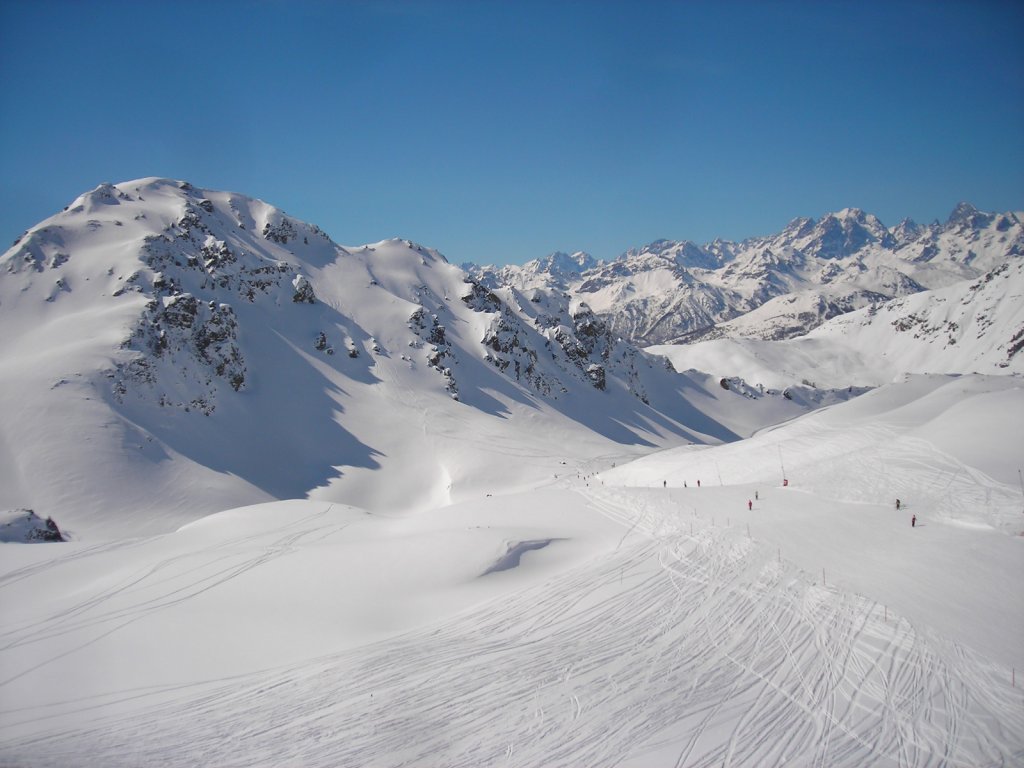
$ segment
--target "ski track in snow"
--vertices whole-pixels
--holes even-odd
[[[866,766],[1018,766],[1024,758],[1024,693],[1007,685],[1003,674],[957,645],[928,634],[870,600],[822,586],[776,556],[774,549],[682,510],[670,498],[591,485],[580,488],[595,509],[626,524],[628,532],[612,555],[600,557],[533,587],[424,628],[303,663],[204,683],[119,691],[27,711],[8,700],[1,705],[0,762],[29,765],[278,765],[331,766],[485,765]],[[162,562],[46,621],[6,630],[0,640],[6,648],[60,633],[79,633],[89,642],[262,564],[318,530],[314,516],[272,533],[271,544],[243,557],[223,553],[240,541],[221,542],[207,550]],[[113,593],[138,598],[108,609]],[[29,574],[15,572],[0,585],[3,590]],[[10,726],[41,725],[4,737]]]

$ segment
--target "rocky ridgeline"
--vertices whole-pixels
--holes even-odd
[[[1004,262],[1024,255],[1024,227],[1016,213],[984,213],[964,202],[956,207],[946,222],[921,226],[907,219],[889,230],[877,217],[856,208],[825,215],[822,219],[796,218],[779,234],[736,242],[717,240],[702,246],[690,241],[659,240],[630,250],[611,262],[596,262],[585,254],[556,254],[518,266],[497,268],[466,265],[475,278],[492,291],[502,287],[556,289],[584,299],[615,334],[642,346],[728,337],[780,339],[803,335],[833,317],[874,304],[975,278]],[[744,321],[743,317],[763,307],[771,309]],[[784,297],[800,297],[787,305],[773,303]]]
[[[631,345],[616,337],[606,323],[596,316],[584,302],[575,302],[558,291],[535,290],[523,293],[510,289],[499,291],[506,299],[470,278],[470,292],[462,299],[473,309],[493,315],[481,341],[488,351],[484,359],[516,380],[524,382],[539,393],[555,398],[570,391],[562,378],[574,378],[602,391],[607,389],[609,375],[620,376],[630,392],[646,403],[647,399],[638,371],[639,366],[651,366]]]
[[[145,396],[146,391],[162,406],[194,410],[209,415],[217,405],[218,381],[239,392],[246,386],[247,362],[238,341],[240,328],[232,302],[278,301],[281,295],[290,295],[291,303],[312,304],[317,300],[311,283],[291,262],[272,257],[223,236],[227,226],[211,200],[198,196],[189,184],[180,185],[186,195],[183,214],[158,234],[146,237],[140,258],[144,267],[128,276],[115,296],[134,290],[151,297],[122,348],[141,353],[116,368],[112,375],[115,396],[121,401],[132,389]],[[283,247],[303,236],[307,244],[309,235],[299,235],[301,227],[311,231],[314,236],[326,239],[322,231],[280,215],[264,224],[260,236]]]

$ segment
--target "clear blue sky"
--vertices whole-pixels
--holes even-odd
[[[960,199],[987,210],[1024,210],[1024,2],[429,2],[230,2],[71,2],[0,0],[0,237],[7,241],[100,182],[159,175],[257,196],[325,229],[338,242],[353,245],[399,235],[441,250],[453,262],[517,263],[556,250],[584,249],[603,259],[655,239],[736,239],[779,231],[791,218],[854,206],[876,213],[890,226],[906,215],[922,222],[945,217]]]

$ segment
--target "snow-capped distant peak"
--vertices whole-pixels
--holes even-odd
[[[556,251],[542,258],[527,263],[537,272],[542,272],[557,275],[564,275],[579,274],[596,266],[598,262],[589,254],[583,251],[576,251],[571,254],[560,251]]]
[[[686,269],[714,269],[721,265],[717,253],[721,252],[720,248],[713,252],[700,246],[690,240],[678,241],[659,239],[637,249],[631,249],[622,254],[617,261],[622,262],[647,263],[648,269],[667,265],[676,266]]]
[[[996,218],[995,214],[980,211],[970,203],[960,202],[955,207],[947,220],[947,228],[970,229],[981,229],[990,225]]]

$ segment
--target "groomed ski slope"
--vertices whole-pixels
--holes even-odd
[[[1014,592],[1024,568],[1024,500],[1011,483],[1024,403],[1019,380],[973,377],[916,377],[735,443],[706,449],[674,449],[623,465],[609,455],[573,466],[555,465],[545,488],[463,502],[412,516],[392,517],[319,501],[280,502],[215,514],[165,536],[88,545],[2,545],[0,584],[0,763],[22,765],[228,765],[1011,766],[1024,762],[1024,689],[1011,680],[1023,667],[1024,608]],[[791,485],[781,488],[780,454]]]

